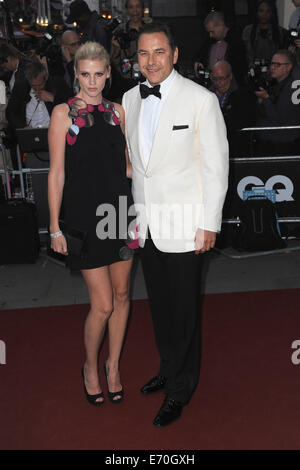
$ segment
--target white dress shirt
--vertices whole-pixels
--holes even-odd
[[[46,106],[44,102],[37,99],[35,93],[32,88],[30,91],[31,100],[27,103],[26,108],[26,123],[33,128],[42,127],[48,127],[50,122],[50,117]]]
[[[9,89],[11,93],[13,89],[15,84],[15,75],[17,71],[17,69],[14,71],[13,72],[9,82]]]
[[[167,98],[172,83],[175,76],[174,69],[171,73],[160,85],[161,99],[153,95],[150,95],[146,98],[142,100],[141,111],[141,130],[142,142],[141,140],[142,147],[143,159],[145,167],[147,167],[149,160],[152,148],[152,146],[160,115],[162,109]],[[147,79],[144,85],[151,87]]]

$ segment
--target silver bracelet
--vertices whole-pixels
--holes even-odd
[[[60,237],[58,236],[62,236],[62,231],[58,231],[58,232],[51,234],[50,232],[50,238],[54,239],[55,238]]]

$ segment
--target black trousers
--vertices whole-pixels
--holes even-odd
[[[167,377],[166,392],[169,397],[186,404],[189,400],[197,384],[199,375],[201,342],[200,332],[201,324],[200,301],[200,273],[203,255],[196,256],[194,252],[180,253],[167,253],[157,250],[150,236],[146,241],[144,248],[140,250],[143,270],[147,289],[154,328],[156,343],[160,357],[160,369],[159,374]]]

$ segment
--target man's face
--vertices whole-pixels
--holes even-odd
[[[74,57],[76,52],[80,46],[80,39],[78,35],[74,32],[67,35],[65,39],[64,38],[63,46],[68,48],[70,54],[73,59]]]
[[[272,14],[272,9],[270,5],[266,3],[262,3],[259,7],[257,12],[257,16],[260,24],[268,24],[271,22]]]
[[[211,22],[208,22],[205,27],[206,30],[211,38],[216,40],[217,41],[218,41],[225,38],[226,33],[226,27],[224,23],[222,23],[215,25]]]
[[[149,83],[153,86],[162,82],[169,76],[173,69],[174,64],[176,64],[178,57],[178,50],[176,46],[174,53],[172,50],[167,37],[162,31],[158,33],[144,34],[140,36],[138,44],[138,60],[141,73],[148,79]]]
[[[127,9],[128,14],[131,20],[136,21],[140,21],[143,15],[143,11],[142,4],[140,0],[129,0],[128,4]]]
[[[40,73],[37,77],[30,80],[29,79],[29,83],[32,89],[37,92],[45,89],[46,80],[45,77],[41,74]]]
[[[289,74],[292,68],[292,64],[288,63],[287,57],[283,55],[279,54],[275,54],[272,59],[271,63],[270,68],[271,77],[275,79],[279,82],[285,79]]]
[[[211,78],[216,89],[219,94],[221,95],[228,91],[229,90],[232,79],[232,73],[228,71],[228,70],[225,66],[223,67],[221,66],[217,67],[219,66],[215,67],[212,73]]]
[[[13,72],[16,68],[16,59],[11,56],[8,56],[7,59],[7,61],[1,64],[1,69],[6,72]]]

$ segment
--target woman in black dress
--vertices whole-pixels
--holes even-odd
[[[109,337],[109,355],[103,366],[108,388],[108,398],[114,403],[120,403],[124,394],[119,372],[119,360],[127,322],[129,307],[129,279],[132,259],[122,260],[122,248],[124,248],[128,225],[127,210],[133,203],[127,178],[129,163],[125,156],[125,141],[122,131],[124,127],[124,112],[121,106],[103,99],[102,91],[110,74],[109,56],[104,48],[97,43],[87,42],[78,49],[75,58],[75,76],[79,83],[80,89],[77,95],[66,104],[57,105],[52,113],[49,131],[50,168],[48,183],[51,245],[54,251],[67,255],[67,263],[71,269],[80,269],[88,288],[91,307],[85,323],[84,337],[86,350],[86,360],[82,369],[85,394],[91,404],[99,406],[105,402],[99,379],[98,360],[99,350],[107,324]],[[59,224],[59,217],[62,201],[65,226],[88,233],[84,252],[80,256],[69,253],[66,239]]]

